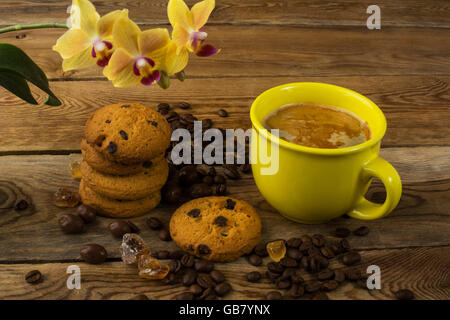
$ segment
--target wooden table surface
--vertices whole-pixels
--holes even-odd
[[[168,286],[138,278],[134,268],[125,267],[120,260],[118,248],[120,241],[113,238],[107,229],[110,219],[100,218],[81,235],[64,235],[57,224],[58,216],[75,210],[57,208],[52,203],[52,195],[60,186],[76,190],[78,182],[70,177],[69,164],[81,157],[79,147],[84,124],[90,113],[101,106],[122,101],[137,101],[150,106],[163,102],[189,101],[199,119],[212,118],[217,127],[246,128],[250,127],[249,108],[252,101],[262,91],[280,84],[299,81],[326,82],[350,88],[364,94],[380,106],[387,118],[388,129],[382,145],[381,155],[396,167],[403,181],[403,195],[397,208],[388,218],[367,222],[343,218],[321,225],[302,225],[286,220],[265,202],[250,176],[230,183],[230,195],[247,200],[256,207],[263,221],[263,240],[317,233],[331,235],[337,226],[355,228],[364,224],[371,228],[371,233],[363,238],[352,237],[349,241],[363,256],[363,265],[377,264],[382,271],[382,290],[361,290],[350,283],[329,294],[331,299],[392,299],[395,291],[402,288],[411,289],[419,299],[450,299],[450,5],[446,0],[381,1],[382,30],[369,31],[366,27],[366,9],[373,1],[342,0],[338,1],[308,0],[269,1],[265,0],[218,0],[207,28],[210,42],[223,49],[219,55],[211,58],[192,58],[187,70],[187,79],[183,84],[175,81],[166,92],[158,87],[114,88],[96,68],[62,73],[60,57],[50,49],[64,30],[56,29],[25,31],[0,35],[0,41],[15,44],[27,52],[43,69],[50,79],[52,89],[63,102],[61,107],[27,105],[1,88],[0,102],[0,299],[126,299],[143,292],[153,299],[169,299],[185,289],[179,285]],[[64,22],[69,1],[8,0],[0,2],[0,25],[42,22]],[[131,17],[143,28],[168,25],[165,0],[124,0],[119,2],[93,1],[101,14],[117,9],[129,8]],[[216,266],[226,274],[234,289],[229,299],[259,299],[274,287],[266,280],[254,285],[245,281],[245,273],[256,269],[242,258],[235,262]],[[173,243],[163,243],[144,225],[147,216],[157,216],[167,223],[175,207],[162,206],[147,215],[132,220],[142,229],[142,235],[154,250],[176,248]],[[94,266],[80,262],[79,248],[90,241],[107,247],[110,258],[106,264]],[[66,268],[72,264],[80,265],[82,275],[82,290],[68,290]],[[24,273],[38,268],[45,276],[43,283],[32,286],[24,282]],[[385,191],[381,185],[375,182],[369,192],[369,199],[381,199]],[[11,208],[19,199],[25,199],[33,205],[20,213]],[[227,118],[219,118],[216,111],[224,107],[231,115]],[[33,90],[41,102],[45,98],[39,90]]]

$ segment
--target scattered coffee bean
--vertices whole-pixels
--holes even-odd
[[[266,245],[263,243],[259,243],[261,244],[256,245],[254,249],[254,253],[259,256],[263,258],[268,256],[268,251],[267,253]]]
[[[349,251],[351,248],[351,247],[347,239],[341,239],[338,245],[340,253]]]
[[[291,281],[289,280],[285,280],[279,279],[275,282],[277,289],[283,290],[286,289],[289,289],[291,285]]]
[[[356,281],[360,279],[361,277],[361,271],[357,269],[350,269],[345,272],[346,276],[347,279],[351,281]]]
[[[204,289],[197,284],[195,283],[193,284],[189,287],[189,290],[194,296],[198,296],[202,294],[203,290]]]
[[[336,228],[335,232],[335,236],[341,238],[345,238],[349,236],[351,232],[348,228],[340,227],[341,228]]]
[[[303,296],[305,291],[304,286],[301,285],[297,283],[294,283],[289,291],[289,295],[293,298],[299,298]]]
[[[196,260],[194,266],[195,270],[199,272],[204,272],[208,273],[212,271],[214,267],[214,265],[211,261],[200,259],[201,260]]]
[[[210,272],[210,277],[217,283],[221,283],[225,281],[225,277],[222,272],[221,272],[217,270],[214,270]]]
[[[261,257],[255,254],[251,254],[248,258],[248,261],[251,265],[255,266],[261,266],[263,261]]]
[[[178,283],[179,279],[174,273],[169,273],[161,282],[164,284],[168,285],[172,285]]]
[[[335,258],[335,254],[333,250],[329,247],[322,247],[320,251],[323,256],[329,259],[333,258],[334,256]]]
[[[131,233],[131,229],[129,224],[125,221],[121,220],[115,220],[108,225],[108,228],[112,235],[117,238],[122,238],[124,234],[129,233]]]
[[[303,256],[300,250],[299,250],[295,248],[287,248],[286,255],[288,257],[297,261],[299,261],[302,257]]]
[[[314,246],[319,247],[319,248],[324,246],[326,242],[326,240],[324,236],[319,234],[316,234],[312,236],[312,242]]]
[[[139,227],[131,221],[129,219],[127,222],[131,230],[131,233],[139,233],[140,231]]]
[[[148,218],[146,222],[150,229],[154,230],[158,230],[162,228],[163,224],[162,223],[158,218],[152,217],[150,218]]]
[[[296,275],[296,269],[294,268],[288,268],[284,270],[279,279],[282,280],[291,280],[294,275]]]
[[[219,184],[216,186],[215,193],[218,196],[222,196],[226,194],[227,190],[227,189],[225,184]]]
[[[219,297],[222,297],[229,293],[232,289],[232,288],[230,284],[226,282],[224,282],[217,284],[214,288],[214,289],[216,293]]]
[[[22,211],[26,210],[29,206],[28,202],[25,200],[21,200],[15,204],[14,210],[17,211]]]
[[[171,183],[169,182],[163,187],[162,192],[162,197],[164,201],[164,202],[173,204],[175,203],[179,203],[182,199],[183,195],[183,191],[181,187],[175,183]]]
[[[198,183],[190,186],[189,190],[188,188],[188,193],[189,197],[193,199],[197,198],[204,197],[212,195],[212,187],[204,183]]]
[[[96,211],[93,209],[89,207],[84,205],[80,205],[77,209],[77,214],[82,218],[85,223],[90,223],[96,220]]]
[[[324,282],[322,285],[322,289],[325,291],[332,291],[338,288],[339,287],[339,283],[335,280],[331,280]]]
[[[188,109],[192,106],[187,102],[180,102],[176,105],[181,109]]]
[[[269,262],[267,265],[267,269],[271,272],[275,273],[280,274],[284,271],[284,267],[279,263],[273,262]]]
[[[184,267],[189,268],[193,267],[195,263],[195,258],[192,256],[188,254],[186,254],[181,258],[181,262]]]
[[[107,253],[106,249],[102,246],[94,243],[92,243],[83,246],[80,251],[81,256],[84,261],[90,264],[99,264],[105,261],[107,257]]]
[[[278,291],[271,291],[266,294],[266,299],[269,300],[281,300],[282,298],[282,294]]]
[[[319,281],[312,280],[305,283],[305,291],[309,293],[313,293],[319,291],[322,285],[321,284]]]
[[[223,109],[219,109],[218,114],[220,117],[228,117],[228,113],[227,111]]]
[[[189,186],[199,181],[199,175],[194,165],[188,165],[184,167],[178,172],[178,177],[181,184],[185,186]]]
[[[257,271],[251,271],[253,272],[249,272],[246,276],[247,281],[252,282],[258,282],[261,278],[261,273]]]
[[[38,270],[31,270],[33,271],[29,271],[25,276],[25,281],[30,284],[35,284],[39,283],[42,279],[42,275],[40,271]]]
[[[202,126],[203,130],[206,130],[211,128],[213,124],[213,121],[212,120],[208,118],[209,119],[204,119],[202,122]]]
[[[178,300],[192,300],[194,299],[194,295],[193,293],[189,291],[190,292],[184,292],[177,295],[176,295],[175,299]]]
[[[334,280],[335,280],[340,283],[341,283],[345,281],[345,277],[346,277],[344,272],[341,270],[335,270],[334,273]]]
[[[169,272],[176,273],[178,273],[180,270],[182,266],[182,265],[180,261],[181,260],[177,260],[173,259],[168,264],[169,268]]]
[[[156,257],[161,260],[164,260],[169,258],[170,256],[170,252],[167,250],[161,250],[156,252]]]
[[[353,231],[354,234],[358,236],[366,236],[370,231],[370,229],[366,226],[362,226]]]
[[[213,288],[208,288],[204,290],[202,294],[199,298],[201,300],[213,300],[217,298],[216,294]]]
[[[334,271],[327,269],[320,271],[317,276],[318,279],[321,280],[328,280],[334,277]]]
[[[163,110],[169,111],[170,107],[171,106],[167,103],[160,103],[159,105],[158,103],[157,109],[159,113],[162,109]]]
[[[286,241],[286,246],[292,248],[300,248],[298,247],[302,244],[302,240],[299,238],[291,238]]]
[[[182,250],[173,250],[175,251],[170,251],[169,256],[170,259],[181,260],[181,259],[185,254],[186,253]]]
[[[415,299],[415,296],[413,292],[407,289],[401,289],[395,293],[396,298],[399,300],[411,300]]]
[[[250,173],[252,170],[251,165],[247,163],[246,164],[242,164],[240,167],[241,172],[243,172],[245,174]]]
[[[294,268],[298,266],[298,264],[296,260],[289,257],[285,257],[280,260],[280,264],[284,267],[289,268]]]
[[[213,280],[208,274],[203,274],[203,273],[198,275],[196,280],[197,284],[206,289],[207,288],[212,288],[216,285],[215,284]]]
[[[78,215],[68,214],[63,214],[58,220],[59,224],[63,232],[69,234],[75,234],[82,233],[84,229],[84,222]]]
[[[355,252],[349,252],[342,256],[342,263],[349,266],[349,265],[353,265],[361,261],[361,257],[359,253]]]
[[[158,233],[158,238],[163,241],[171,241],[172,239],[170,235],[170,233],[167,229],[163,228],[164,229],[160,229],[160,231]]]
[[[182,284],[185,286],[190,286],[196,282],[197,277],[197,273],[195,270],[191,269],[187,269],[184,274],[182,278]]]
[[[239,179],[240,177],[240,175],[235,166],[230,164],[224,164],[222,165],[224,174],[230,179],[235,180]]]
[[[217,174],[214,178],[214,183],[217,184],[225,184],[226,182],[226,180],[223,175],[218,174],[218,176]]]

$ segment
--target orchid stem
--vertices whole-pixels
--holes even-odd
[[[31,29],[52,28],[63,28],[67,29],[69,28],[66,24],[60,23],[39,23],[39,24],[19,25],[11,26],[3,28],[0,28],[0,34],[9,32],[16,31]]]

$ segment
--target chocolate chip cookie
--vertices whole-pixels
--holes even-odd
[[[81,150],[84,160],[95,170],[105,174],[116,175],[127,175],[136,174],[148,169],[155,163],[163,160],[164,154],[159,155],[154,159],[150,161],[145,161],[141,163],[128,165],[106,159],[106,158],[84,139],[83,139],[81,143]]]
[[[244,201],[228,197],[205,197],[192,200],[179,207],[172,216],[170,222],[170,233],[172,238],[179,247],[188,252],[204,259],[215,261],[232,261],[249,252],[261,241],[261,221],[258,214],[253,207]]]
[[[147,213],[159,204],[161,197],[160,190],[142,199],[129,201],[112,199],[98,194],[86,185],[84,180],[82,178],[79,188],[79,193],[83,203],[85,205],[95,209],[98,214],[109,217],[124,218],[138,216]]]
[[[169,170],[167,161],[164,159],[153,164],[147,169],[135,175],[121,176],[108,175],[95,170],[84,160],[81,164],[81,168],[82,176],[86,184],[94,191],[99,194],[113,199],[130,200],[134,200],[144,198],[155,192],[160,190],[167,180]]]
[[[109,160],[125,164],[135,164],[150,161],[164,153],[170,143],[171,128],[165,118],[154,109],[135,103],[119,103],[100,108],[93,113],[86,123],[85,130],[85,137],[88,143],[93,146],[96,150]]]

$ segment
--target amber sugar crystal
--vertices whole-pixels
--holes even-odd
[[[266,248],[269,255],[269,256],[273,261],[278,262],[283,258],[285,257],[286,253],[286,248],[284,240],[278,240],[267,243]]]
[[[80,179],[82,178],[81,169],[81,165],[79,161],[73,161],[70,166],[71,176],[75,179]]]
[[[78,205],[80,201],[80,198],[77,192],[74,192],[70,190],[64,188],[60,188],[54,193],[53,198],[54,204],[59,207],[74,207]]]
[[[146,279],[154,280],[161,279],[165,278],[168,273],[170,269],[168,265],[162,263],[158,260],[148,255],[138,255],[138,262],[139,276]]]

